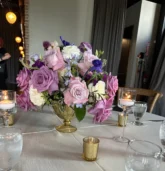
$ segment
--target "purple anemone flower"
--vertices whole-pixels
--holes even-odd
[[[90,69],[90,71],[102,72],[102,61],[97,59],[95,60],[93,60],[92,63],[93,65]]]
[[[35,62],[32,66],[32,67],[36,67],[40,68],[45,65],[44,62],[43,62],[39,59],[36,61]]]
[[[65,40],[64,40],[62,36],[60,36],[60,39],[63,44],[63,46],[67,46],[72,45],[71,43]]]

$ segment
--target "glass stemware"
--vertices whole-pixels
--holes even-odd
[[[147,103],[139,101],[136,101],[134,104],[133,108],[132,106],[131,108],[135,118],[135,121],[132,122],[132,124],[138,126],[142,126],[143,124],[144,123],[140,122],[141,119],[146,112],[147,108]]]
[[[15,107],[16,99],[16,95],[15,91],[9,90],[1,90],[0,93],[0,107],[1,117],[3,117],[4,123],[5,126],[9,126],[9,116],[12,111]]]
[[[19,161],[22,150],[23,142],[23,138],[20,130],[15,128],[9,127],[1,127],[0,130],[0,170],[3,171],[11,171],[13,168],[18,162]]]
[[[147,141],[138,140],[134,140],[129,142],[126,155],[125,166],[125,170],[128,171],[158,171],[160,167],[161,161],[161,148],[157,145],[151,142]]]
[[[137,91],[126,88],[122,88],[120,92],[119,91],[119,95],[118,99],[119,98],[118,102],[118,106],[122,108],[123,110],[124,118],[125,118],[124,120],[122,136],[116,137],[114,137],[115,141],[119,142],[123,142],[126,143],[130,140],[124,136],[126,123],[127,117],[127,110],[132,106],[133,106],[136,99],[136,92]]]
[[[162,158],[163,161],[165,161],[165,120],[164,120],[161,125],[160,128],[159,135],[161,142],[161,143],[163,147]]]

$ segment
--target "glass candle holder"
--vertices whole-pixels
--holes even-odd
[[[83,158],[88,161],[95,161],[97,158],[98,151],[99,145],[100,140],[98,138],[92,137],[85,137],[83,140]]]
[[[125,126],[126,126],[128,117],[128,115],[124,115],[124,113],[119,113],[118,116],[118,126],[122,127]]]
[[[11,90],[0,90],[0,113],[2,117],[3,115],[4,124],[5,126],[9,126],[9,119],[10,115],[15,107],[16,99],[16,92],[15,92]]]

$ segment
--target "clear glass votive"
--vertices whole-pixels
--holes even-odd
[[[20,130],[16,128],[10,127],[1,127],[0,130],[0,171],[8,171],[12,170],[19,161],[22,152],[23,142],[23,137]]]
[[[128,171],[158,171],[160,170],[161,160],[161,155],[162,149],[157,145],[151,142],[142,140],[133,140],[128,143],[128,145],[126,154],[125,165],[125,170]]]
[[[100,140],[98,138],[92,137],[85,137],[83,140],[83,158],[88,161],[95,161],[97,158],[98,151],[99,145]]]

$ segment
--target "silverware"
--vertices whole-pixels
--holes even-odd
[[[146,121],[155,122],[163,122],[165,120],[148,120]]]

